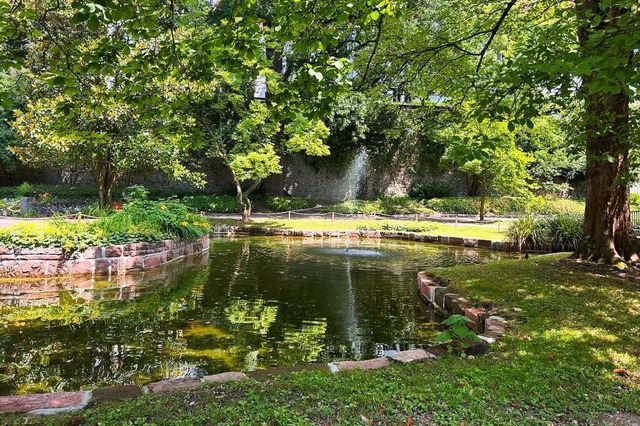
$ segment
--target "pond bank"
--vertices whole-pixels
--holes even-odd
[[[616,419],[628,419],[628,424],[640,421],[640,356],[637,345],[640,334],[640,296],[638,282],[576,267],[572,262],[560,260],[567,255],[553,255],[524,259],[437,269],[437,275],[448,281],[450,291],[464,296],[478,305],[496,307],[510,322],[508,334],[489,354],[471,360],[448,356],[426,363],[392,363],[386,368],[368,371],[355,370],[333,375],[325,369],[281,375],[265,381],[248,380],[168,394],[149,394],[121,403],[96,407],[74,414],[63,414],[44,419],[36,419],[22,415],[6,415],[2,420],[10,424],[42,423],[60,425],[73,423],[92,424],[138,423],[177,424],[270,424],[276,421],[282,424],[351,424],[364,418],[363,424],[457,425],[462,424],[515,425],[588,425],[613,424]]]

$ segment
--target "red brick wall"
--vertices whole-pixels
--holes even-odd
[[[202,252],[209,248],[209,237],[207,236],[196,242],[167,240],[155,243],[139,243],[100,247],[94,247],[72,253],[63,253],[61,248],[12,249],[0,247],[0,277],[33,277],[71,275],[100,275],[123,274],[127,272],[147,269],[161,265],[194,253]]]

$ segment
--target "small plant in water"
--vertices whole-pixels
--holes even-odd
[[[437,337],[437,343],[444,343],[448,342],[453,343],[459,348],[463,349],[469,346],[468,341],[480,341],[480,339],[474,331],[467,326],[472,320],[462,315],[454,314],[441,323],[445,328]],[[453,345],[449,344],[447,348],[449,352],[453,352]]]

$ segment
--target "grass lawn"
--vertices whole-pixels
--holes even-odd
[[[425,221],[394,221],[388,222],[399,225],[413,226],[417,224],[428,225],[430,229],[421,233],[429,235],[442,235],[446,236],[476,238],[500,241],[504,239],[509,222],[505,221],[484,224],[444,223]],[[382,225],[385,221],[381,220],[352,219],[347,220],[313,219],[283,219],[255,218],[248,226],[288,229],[295,230],[355,230],[363,226],[370,227]],[[212,225],[228,225],[243,226],[242,220],[217,219],[210,219]]]
[[[136,401],[84,411],[72,418],[69,414],[43,420],[56,424],[76,424],[83,421],[89,424],[336,424],[365,425],[369,424],[518,425],[582,424],[603,413],[619,410],[640,413],[640,287],[637,280],[625,279],[605,273],[594,273],[562,258],[567,255],[551,255],[522,260],[511,260],[482,265],[438,269],[437,274],[452,280],[451,287],[480,303],[488,303],[513,322],[506,337],[487,354],[470,361],[451,356],[430,363],[391,367],[383,370],[346,372],[334,375],[321,371],[309,371],[281,376],[266,382],[249,381],[168,396],[146,396]],[[22,421],[24,417],[14,416],[6,419],[9,424]],[[624,377],[613,372],[617,367],[625,370]]]

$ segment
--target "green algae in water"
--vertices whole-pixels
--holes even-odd
[[[441,320],[418,300],[415,284],[415,273],[423,268],[489,261],[507,255],[488,251],[405,242],[359,241],[324,240],[261,237],[213,240],[209,257],[199,256],[147,273],[97,283],[84,279],[9,281],[0,284],[0,388],[0,394],[34,393],[48,391],[64,391],[127,383],[143,384],[172,377],[211,374],[226,371],[247,371],[345,359],[364,359],[382,355],[387,351],[424,346],[433,341],[437,333],[435,323]]]

